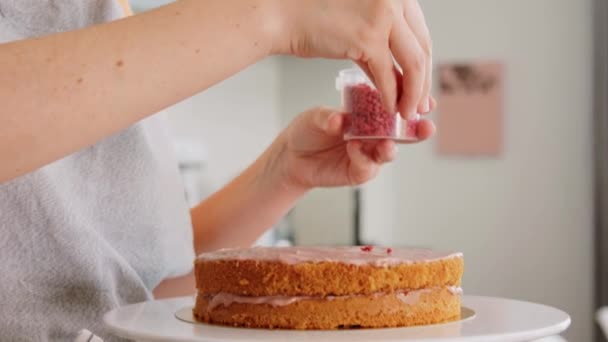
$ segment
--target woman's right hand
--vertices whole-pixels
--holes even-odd
[[[388,109],[399,111],[404,118],[412,117],[417,113],[427,113],[433,109],[435,103],[430,94],[432,79],[432,45],[429,32],[421,8],[416,0],[279,0],[282,22],[282,36],[275,47],[275,54],[289,54],[302,57],[317,57],[353,60],[365,70],[382,94],[385,105]],[[402,71],[395,67],[394,60]]]

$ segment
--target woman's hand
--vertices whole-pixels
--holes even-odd
[[[375,177],[382,165],[393,160],[396,153],[396,147],[394,142],[389,140],[351,141],[344,141],[343,136],[347,123],[348,115],[329,108],[316,108],[300,114],[288,127],[277,140],[279,148],[274,149],[280,154],[272,159],[276,161],[274,164],[280,173],[279,179],[285,179],[288,186],[297,189],[308,190],[315,187],[329,187],[362,184]],[[435,128],[432,122],[427,120],[418,121],[417,129],[419,141],[425,140],[434,134]]]
[[[411,117],[417,113],[428,113],[435,105],[435,101],[430,94],[432,79],[432,45],[429,32],[421,8],[416,0],[284,0],[277,2],[281,12],[283,32],[287,32],[278,42],[274,52],[281,54],[290,54],[302,57],[346,58],[355,61],[365,70],[381,92],[387,109],[399,111],[404,118]],[[395,60],[403,73],[394,65]]]

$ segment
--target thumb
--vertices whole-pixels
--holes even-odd
[[[320,130],[326,134],[331,136],[338,135],[343,133],[343,128],[345,124],[346,120],[346,114],[339,111],[335,109],[327,107],[320,107],[314,109],[310,111],[311,119],[313,125],[316,129]]]

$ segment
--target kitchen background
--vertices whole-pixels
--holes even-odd
[[[499,60],[505,65],[504,145],[498,157],[447,157],[436,154],[436,141],[400,148],[398,160],[383,171],[380,177],[362,189],[360,208],[362,242],[395,246],[420,246],[463,251],[467,261],[463,288],[470,294],[501,296],[550,304],[566,311],[573,317],[573,325],[565,335],[569,341],[591,341],[593,333],[593,136],[592,93],[593,81],[592,0],[461,0],[457,1],[423,0],[422,4],[433,36],[436,62]],[[191,201],[203,197],[227,182],[251,162],[297,113],[316,105],[339,105],[339,96],[333,85],[338,70],[351,65],[347,62],[297,59],[278,57],[265,60],[209,90],[168,109]],[[285,239],[297,244],[350,244],[354,242],[355,203],[352,189],[315,190],[301,201],[284,222],[260,240],[260,244],[272,244]],[[133,1],[135,10],[145,10],[166,1]]]

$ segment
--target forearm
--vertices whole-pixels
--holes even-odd
[[[241,247],[250,246],[266,230],[271,227],[290,210],[296,201],[304,194],[306,190],[288,185],[285,179],[280,160],[283,156],[284,148],[283,137],[279,137],[270,148],[247,169],[226,186],[191,210],[193,224],[195,251],[199,253],[230,247]]]
[[[272,48],[274,30],[272,1],[256,0],[183,0],[156,10],[121,20],[80,30],[0,45],[0,98],[2,102],[0,119],[0,183],[26,173],[89,145],[104,137],[120,130],[147,116],[205,89],[268,55]]]

